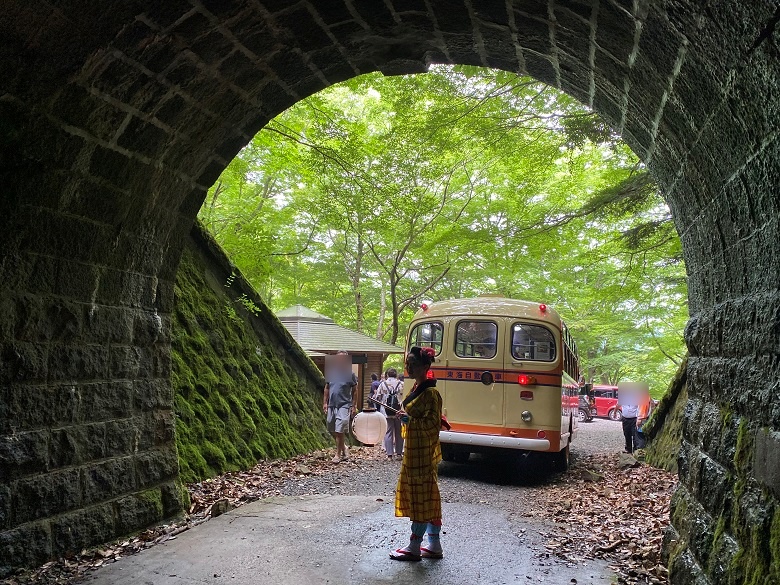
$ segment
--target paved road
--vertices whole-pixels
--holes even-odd
[[[456,585],[532,583],[577,584],[609,584],[612,574],[604,564],[599,562],[570,568],[560,561],[539,558],[538,551],[543,549],[538,533],[525,521],[519,527],[503,512],[489,505],[445,504],[444,512],[448,522],[443,540],[446,559],[406,563],[389,560],[388,553],[407,537],[408,520],[394,518],[390,495],[374,497],[356,496],[301,496],[263,500],[241,507],[182,534],[175,539],[100,569],[87,582],[93,585],[174,585],[207,583],[213,585],[277,584],[281,585],[310,584],[437,584]]]
[[[569,585],[610,584],[615,576],[602,561],[573,564],[546,554],[541,533],[550,534],[545,520],[526,513],[533,504],[533,489],[556,489],[550,477],[504,461],[474,457],[468,465],[444,464],[440,468],[445,524],[442,538],[446,559],[406,563],[389,560],[389,551],[408,542],[409,520],[394,518],[392,501],[398,462],[365,461],[361,464],[338,468],[338,475],[298,477],[284,490],[289,496],[262,500],[238,508],[198,526],[165,543],[101,568],[89,576],[87,582],[93,585],[273,584],[284,585],[346,584],[357,585],[378,583],[455,585],[541,583]],[[572,450],[575,457],[594,453],[619,451],[621,443],[620,425],[609,420],[585,424]]]

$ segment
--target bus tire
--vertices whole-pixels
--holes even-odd
[[[455,450],[453,446],[448,444],[442,444],[441,447],[442,459],[446,462],[455,462],[456,460],[455,454]]]
[[[570,463],[570,443],[567,443],[566,447],[560,451],[556,453],[554,453],[552,459],[553,465],[556,471],[565,472],[568,470]]]
[[[454,462],[459,463],[467,463],[470,457],[470,452],[462,450],[456,450],[454,453]]]

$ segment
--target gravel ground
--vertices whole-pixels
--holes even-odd
[[[527,498],[518,499],[514,490],[505,490],[503,486],[530,487],[543,485],[556,481],[556,476],[546,472],[537,460],[524,460],[502,451],[492,456],[473,453],[467,465],[443,462],[439,469],[441,493],[444,500],[456,502],[503,501],[517,508],[517,503]],[[388,461],[380,447],[357,447],[360,456],[353,461],[338,464],[338,473],[300,476],[287,479],[279,489],[282,495],[336,494],[343,495],[391,495],[395,487],[400,467],[400,461],[392,460]],[[571,448],[572,468],[576,469],[589,456],[620,453],[623,445],[622,427],[620,423],[606,419],[595,419],[589,423],[580,423],[580,430]]]
[[[580,423],[578,436],[572,445],[572,452],[573,456],[595,455],[599,454],[618,453],[624,448],[622,425],[619,421],[614,421],[604,418],[595,418],[590,422]]]

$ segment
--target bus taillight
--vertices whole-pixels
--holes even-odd
[[[429,379],[435,379],[435,376],[433,371],[429,369],[426,374],[426,378]]]
[[[543,430],[539,430],[537,433],[537,437],[540,439],[542,439],[546,438],[546,432]]]
[[[518,384],[523,386],[528,385],[535,385],[537,381],[535,377],[524,374],[520,374],[518,377]]]
[[[520,396],[521,400],[533,400],[534,396],[534,392],[529,390],[525,390],[520,392]]]

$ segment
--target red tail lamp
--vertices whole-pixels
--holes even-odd
[[[546,438],[546,432],[543,430],[539,430],[537,433],[537,438],[542,439]]]
[[[518,384],[525,386],[530,385],[534,385],[538,382],[534,376],[530,376],[526,374],[519,374],[518,377]]]
[[[520,396],[521,400],[533,400],[534,396],[534,392],[529,390],[525,390],[520,392]]]
[[[426,378],[429,379],[435,379],[435,375],[433,371],[429,369],[426,374]]]
[[[539,308],[542,313],[546,312],[547,308],[546,304],[541,304],[540,303]]]
[[[423,311],[427,311],[430,307],[431,303],[431,301],[422,301],[420,305],[420,307]]]

